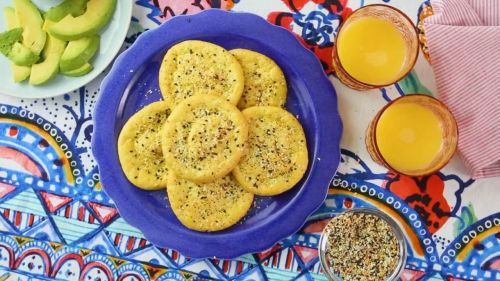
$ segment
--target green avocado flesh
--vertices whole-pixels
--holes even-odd
[[[89,63],[86,63],[81,67],[77,69],[65,72],[63,70],[61,73],[67,76],[76,77],[82,76],[87,74],[91,71],[93,70],[93,66]]]
[[[29,84],[34,85],[39,85],[47,82],[53,78],[57,74],[59,70],[59,64],[62,53],[63,53],[67,43],[54,37],[50,36],[47,39],[47,43],[44,49],[43,53],[44,61],[40,63],[32,65],[31,75],[29,80]]]
[[[19,66],[13,63],[11,65],[11,69],[13,76],[13,78],[14,82],[19,83],[25,80],[29,77],[31,71],[31,67],[27,66]],[[20,27],[17,18],[15,11],[15,9],[11,7],[5,7],[3,10],[4,16],[6,20],[7,27],[9,30]]]
[[[9,52],[8,58],[15,64],[19,66],[29,66],[37,62],[39,58],[39,56],[34,53],[28,48],[26,47],[22,44],[18,42],[16,42],[12,47],[10,54]]]
[[[16,13],[17,19],[20,25],[24,29],[23,36],[23,45],[29,48],[35,55],[39,55],[44,48],[47,35],[45,31],[42,30],[43,20],[41,14],[37,7],[29,0],[14,0],[13,2]]]
[[[48,32],[49,28],[55,24],[55,22],[54,22],[49,19],[45,19],[44,23],[42,27],[42,29],[46,32]]]
[[[19,83],[27,79],[30,75],[31,71],[31,67],[27,66],[20,66],[13,64],[11,66],[11,70],[13,74],[13,78],[14,82]]]
[[[116,4],[116,0],[89,0],[87,4],[87,9],[83,15],[76,17],[69,15],[49,28],[49,33],[54,36],[62,40],[69,41],[75,40],[93,35],[98,33],[100,29],[106,25],[112,17]]]
[[[28,66],[36,62],[40,58],[29,49],[22,44],[17,41],[22,40],[23,28],[15,28],[6,32],[0,33],[0,52],[6,56],[10,60],[15,64],[21,66]]]
[[[71,15],[77,17],[84,14],[88,0],[66,0],[57,6],[53,7],[46,12],[45,18],[52,21],[57,22],[61,20],[68,15]]]
[[[74,70],[79,68],[89,61],[96,53],[98,49],[100,42],[100,35],[94,35],[90,37],[85,37],[74,41],[70,41],[63,54],[61,58],[60,67],[62,71],[69,71]]]
[[[19,25],[15,11],[15,9],[11,7],[4,7],[3,12],[6,22],[8,29],[8,30],[20,27],[20,25]]]

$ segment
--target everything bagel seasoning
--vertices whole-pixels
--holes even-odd
[[[326,249],[326,258],[331,268],[336,275],[340,275],[344,281],[381,281],[386,280],[395,270],[401,255],[400,250],[399,243],[391,226],[383,219],[375,215],[367,213],[346,212],[331,220],[326,227],[326,238],[328,242]]]

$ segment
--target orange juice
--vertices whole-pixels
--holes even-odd
[[[405,42],[401,33],[390,21],[384,19],[372,17],[363,17],[354,20],[342,28],[338,35],[337,44],[337,51],[340,62],[347,73],[355,79],[363,83],[373,85],[384,85],[394,83],[400,78],[405,67],[405,63],[407,55],[406,52]]]
[[[394,103],[383,112],[378,121],[375,134],[378,148],[381,155],[390,166],[399,171],[409,171],[424,170],[430,166],[438,157],[442,149],[444,141],[444,134],[442,122],[436,114],[430,109],[417,103]]]

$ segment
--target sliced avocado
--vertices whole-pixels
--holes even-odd
[[[20,26],[24,28],[23,37],[23,44],[30,49],[38,56],[44,48],[46,39],[46,32],[42,31],[43,20],[41,15],[37,7],[29,0],[15,0],[13,1],[16,12],[16,15],[19,22]]]
[[[11,7],[4,7],[3,11],[4,17],[5,17],[7,26],[9,30],[12,29],[21,27],[17,19],[16,12],[15,14],[15,9]]]
[[[19,83],[27,79],[30,75],[31,71],[31,67],[27,66],[19,66],[15,64],[12,64],[11,66],[11,70],[13,74],[13,76],[14,82]]]
[[[42,28],[45,32],[48,32],[49,28],[55,24],[55,22],[50,20],[51,19],[45,19]]]
[[[19,66],[30,66],[37,62],[39,58],[39,56],[37,55],[31,50],[22,44],[18,42],[16,42],[12,47],[11,51],[8,56],[9,59],[15,64]]]
[[[12,62],[11,69],[13,76],[14,82],[19,83],[25,80],[29,77],[31,71],[31,67],[29,66],[19,66],[13,63]],[[17,18],[15,11],[15,9],[11,7],[5,7],[3,11],[5,19],[6,19],[7,27],[9,30],[20,27]]]
[[[23,28],[15,28],[6,32],[0,33],[0,52],[8,58],[17,65],[23,66],[27,66],[32,64],[36,62],[40,58],[29,49],[22,44],[17,41],[22,40]]]
[[[84,14],[87,3],[90,0],[65,0],[60,4],[56,6],[49,9],[45,14],[45,18],[55,22],[57,22],[61,20],[69,14],[75,17],[79,16]]]
[[[59,62],[63,52],[66,46],[66,42],[58,39],[52,36],[48,36],[46,45],[43,51],[44,62],[39,63],[33,65],[29,82],[29,84],[33,85],[37,85],[45,83],[54,77],[58,73],[59,69]]]
[[[85,37],[74,41],[70,41],[67,46],[61,58],[60,65],[61,71],[70,71],[79,68],[89,61],[95,54],[99,46],[100,40],[100,35],[94,35],[90,37]]]
[[[69,41],[75,40],[97,34],[101,28],[107,24],[111,18],[114,12],[117,0],[89,0],[86,11],[83,15],[76,17],[68,15],[49,29],[50,34],[62,40]]]
[[[67,76],[76,77],[82,76],[87,74],[91,71],[93,70],[93,66],[89,63],[85,63],[84,65],[77,69],[65,72],[61,71],[62,74]]]

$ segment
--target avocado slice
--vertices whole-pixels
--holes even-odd
[[[19,66],[30,66],[37,62],[39,58],[39,56],[22,44],[18,42],[16,42],[12,47],[12,48],[9,54],[8,53],[8,58],[15,64]]]
[[[29,84],[34,85],[39,85],[45,83],[54,77],[58,73],[59,69],[59,62],[63,52],[66,46],[66,42],[58,39],[52,36],[48,36],[46,45],[43,52],[44,61],[40,63],[32,65],[31,75],[29,80]]]
[[[88,62],[84,64],[84,65],[77,69],[69,71],[63,72],[65,71],[61,71],[62,74],[67,76],[76,77],[82,76],[87,74],[91,71],[93,70],[93,66],[89,63]]]
[[[42,28],[44,31],[48,32],[48,31],[50,28],[51,27],[55,24],[56,24],[56,22],[49,19],[45,18]]]
[[[11,7],[4,7],[3,12],[6,22],[8,30],[20,27],[20,25],[17,19],[16,12],[15,14],[15,9]]]
[[[65,0],[60,4],[56,6],[51,8],[47,11],[45,15],[45,19],[49,19],[50,21],[57,22],[61,20],[69,14],[75,17],[77,17],[84,14],[88,0]]]
[[[24,28],[23,37],[23,44],[30,49],[38,56],[44,48],[46,39],[46,32],[42,31],[43,20],[39,10],[30,0],[15,0],[13,1],[16,12],[16,15],[19,22],[20,26]]]
[[[12,75],[13,73],[13,78],[14,82],[19,83],[27,79],[30,75],[31,71],[31,67],[25,66],[20,66],[13,64],[11,66]]]
[[[0,34],[0,52],[8,58],[17,65],[23,66],[27,66],[32,64],[36,62],[40,58],[29,49],[22,44],[17,41],[22,40],[23,28],[16,28]]]
[[[62,40],[70,41],[97,34],[101,28],[105,26],[110,20],[114,12],[117,0],[89,0],[86,11],[83,15],[76,17],[68,15],[49,29],[50,34]]]
[[[101,40],[99,35],[94,35],[89,37],[85,37],[74,41],[70,41],[63,54],[61,58],[61,63],[58,65],[61,67],[61,71],[67,72],[79,68],[89,61],[96,53],[99,47],[99,43]]]
[[[55,24],[55,22],[50,20],[51,19],[45,19],[42,28],[45,32],[48,32],[49,28]]]
[[[60,70],[66,72],[77,69],[84,65],[86,63],[94,56],[98,49],[100,42],[100,35],[94,35],[89,37],[85,37],[74,41],[70,41],[67,46],[61,58],[60,65]]]
[[[14,82],[19,83],[25,80],[29,77],[31,71],[31,67],[27,66],[19,66],[13,63],[11,65],[11,70],[13,74],[13,76]],[[15,11],[15,9],[11,7],[5,7],[3,11],[6,21],[7,27],[9,30],[20,27],[17,18]]]

